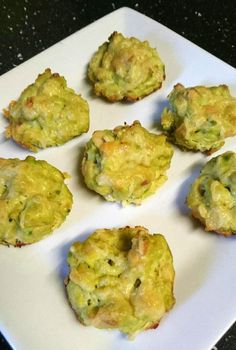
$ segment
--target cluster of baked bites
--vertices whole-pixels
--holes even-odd
[[[101,195],[108,201],[115,201],[124,204],[140,204],[147,197],[153,194],[167,179],[166,173],[170,165],[174,150],[169,141],[185,149],[211,153],[223,146],[225,137],[236,135],[236,99],[230,95],[228,87],[224,85],[210,87],[198,86],[186,88],[180,84],[176,84],[169,96],[170,108],[164,108],[161,119],[162,128],[166,135],[151,133],[137,121],[130,125],[118,126],[112,130],[95,131],[86,145],[82,162],[82,171],[87,187]],[[132,337],[141,331],[157,327],[165,312],[170,310],[175,302],[173,287],[175,274],[171,252],[165,239],[161,234],[150,234],[143,226],[96,230],[84,243],[78,242],[72,245],[68,257],[70,272],[65,282],[69,301],[81,323],[101,328],[116,328]],[[25,160],[0,158],[0,243],[9,245],[20,246],[36,242],[50,234],[64,221],[72,206],[72,195],[64,182],[66,175],[48,163],[29,156]],[[23,147],[35,152],[48,147],[61,145],[89,130],[89,109],[87,101],[68,87],[65,78],[47,68],[36,80],[23,91],[17,101],[12,101],[4,114],[9,121],[5,137],[11,138]],[[165,78],[165,68],[156,50],[146,41],[142,42],[135,38],[125,38],[122,34],[114,32],[105,43],[101,45],[93,56],[88,67],[88,77],[93,85],[94,93],[112,102],[121,101],[135,101],[141,99],[160,88]],[[226,152],[207,163],[191,187],[187,199],[187,203],[193,215],[203,223],[207,231],[213,231],[226,235],[236,234],[236,153]]]
[[[125,203],[140,203],[142,199],[155,192],[156,188],[166,179],[165,172],[168,169],[173,152],[170,145],[166,144],[166,137],[151,134],[136,121],[132,126],[117,127],[114,131],[107,131],[95,132],[87,147],[83,162],[83,170],[85,181],[89,188],[93,189],[109,200],[116,200]],[[87,101],[68,87],[65,78],[56,73],[52,73],[50,69],[46,69],[43,73],[38,76],[34,83],[25,88],[17,101],[12,101],[8,109],[4,111],[4,116],[10,121],[5,133],[7,138],[11,138],[21,146],[35,152],[45,148],[61,145],[89,130],[89,109]],[[122,34],[114,32],[110,37],[108,42],[103,44],[91,59],[88,70],[88,76],[95,84],[95,94],[101,94],[114,102],[123,99],[134,100],[139,99],[159,88],[164,78],[164,66],[159,57],[157,51],[149,46],[148,42],[142,42],[135,38],[125,38]],[[3,213],[5,222],[9,211],[15,211],[14,219],[10,218],[8,224],[4,222],[4,237],[2,241],[12,244],[20,245],[36,241],[35,232],[42,231],[41,236],[46,235],[50,230],[46,228],[48,219],[44,218],[40,230],[38,224],[34,223],[37,229],[25,224],[21,211],[25,210],[24,203],[21,207],[8,209]],[[8,193],[13,194],[15,202],[22,203],[21,194],[22,190],[19,186],[19,191],[9,191],[6,187],[12,176],[17,177],[10,172],[9,178],[5,179],[6,169],[16,167],[20,177],[21,171],[30,174],[35,174],[34,169],[36,163],[38,167],[40,163],[34,162],[28,157],[24,162],[16,159],[2,160],[4,172],[2,176],[2,182],[1,205],[5,206],[9,202]],[[31,197],[31,189],[36,178],[24,188],[26,196]],[[50,195],[48,205],[54,206],[57,199]],[[122,184],[120,171],[124,172],[126,176]],[[32,194],[33,200],[27,198],[27,203],[36,200],[36,195]],[[53,176],[48,172],[49,183],[53,181]],[[98,145],[99,133],[103,144]],[[105,158],[100,160],[101,168],[98,163],[100,156]],[[51,223],[51,227],[56,227],[56,223]],[[35,211],[38,207],[34,202]],[[125,156],[125,163],[121,158]],[[11,239],[5,237],[16,236]],[[123,169],[119,168],[123,163]],[[22,238],[28,234],[28,238]]]
[[[84,243],[77,243],[71,247],[68,261],[71,269],[66,286],[70,302],[81,322],[86,325],[93,325],[99,328],[117,328],[133,337],[142,330],[156,327],[162,317],[176,302],[173,294],[174,272],[172,256],[164,237],[160,234],[150,235],[146,228],[139,227],[108,230],[104,229],[95,231]],[[113,130],[95,131],[86,146],[82,164],[82,170],[86,185],[109,201],[117,201],[123,204],[140,204],[142,200],[155,192],[167,179],[166,172],[169,168],[173,152],[172,146],[166,141],[167,136],[150,133],[137,120],[131,125],[118,126]],[[45,161],[29,156],[25,159],[0,159],[0,243],[19,247],[39,241],[51,233],[63,223],[72,206],[72,195],[64,182],[66,175]],[[65,78],[47,68],[36,80],[23,91],[17,101],[12,101],[4,114],[9,122],[5,135],[23,147],[35,152],[53,146],[59,146],[89,130],[89,109],[87,101],[68,87]],[[142,42],[135,38],[125,38],[122,34],[114,32],[106,43],[102,45],[91,59],[88,69],[88,77],[94,85],[94,92],[113,102],[123,100],[133,101],[138,100],[160,88],[165,77],[164,65],[155,49],[150,47],[147,41]]]

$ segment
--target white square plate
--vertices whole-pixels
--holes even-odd
[[[236,240],[206,233],[201,227],[192,221],[184,204],[186,195],[190,184],[208,158],[201,154],[181,151],[176,148],[168,175],[169,179],[157,193],[149,198],[139,207],[131,206],[123,208],[114,203],[108,203],[99,196],[85,188],[79,172],[82,148],[94,130],[108,128],[138,120],[148,129],[158,131],[157,126],[163,106],[167,103],[167,96],[175,83],[180,82],[186,86],[202,84],[207,85],[228,84],[232,94],[236,96],[236,72],[233,68],[151,19],[129,8],[121,8],[74,34],[4,75],[0,79],[0,109],[5,108],[12,99],[16,99],[24,87],[33,82],[37,75],[48,67],[65,76],[69,85],[89,101],[90,108],[91,126],[88,133],[60,147],[43,150],[36,154],[36,158],[46,160],[63,171],[69,172],[72,176],[68,184],[74,196],[73,209],[66,221],[52,236],[36,244],[19,249],[0,246],[0,329],[11,344],[18,350],[57,350],[78,349],[82,350],[107,349],[118,350],[123,349],[195,350],[210,349],[234,321],[236,313]],[[133,341],[128,341],[125,336],[116,331],[97,330],[91,327],[84,327],[78,323],[67,301],[63,281],[68,271],[66,260],[69,247],[75,241],[86,237],[96,228],[122,227],[126,225],[143,225],[153,232],[160,232],[165,235],[173,254],[176,273],[175,292],[177,301],[175,307],[165,316],[157,329],[144,332]],[[86,80],[86,67],[92,55],[114,30],[121,32],[126,36],[134,36],[142,40],[147,39],[158,51],[166,66],[166,80],[161,90],[154,93],[140,101],[132,104],[117,103],[111,104],[91,94],[91,87]],[[0,144],[0,157],[16,157],[23,158],[30,153],[22,149],[11,141],[5,141]],[[225,145],[216,155],[228,150],[236,150],[236,138],[229,138]],[[1,117],[0,125],[4,128],[4,121]]]

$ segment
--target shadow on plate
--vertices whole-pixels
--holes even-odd
[[[152,128],[156,129],[161,132],[163,132],[161,125],[161,115],[164,109],[164,108],[169,106],[168,100],[166,99],[163,99],[155,101],[155,105],[154,112],[151,117],[152,122],[151,127]]]
[[[192,184],[199,175],[201,170],[205,163],[204,163],[200,161],[196,163],[195,163],[189,168],[189,172],[190,174],[182,183],[179,188],[176,199],[176,205],[179,210],[180,214],[185,216],[189,215],[189,210],[186,204],[186,198],[189,192],[191,184]]]

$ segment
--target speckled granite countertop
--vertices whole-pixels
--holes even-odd
[[[89,0],[85,1],[75,0],[52,0],[49,2],[46,0],[1,0],[1,5],[0,18],[1,22],[0,31],[0,74],[2,74],[74,32],[117,8],[124,6],[129,6],[141,12],[165,25],[213,54],[228,63],[236,67],[236,29],[235,27],[236,9],[235,1],[229,0],[222,1],[218,0],[197,0],[191,1],[191,5],[186,1],[149,0],[141,1],[102,1]]]
[[[66,0],[1,0],[0,23],[0,74],[4,73],[83,27],[110,12],[123,6],[127,6],[137,10],[165,25],[229,64],[236,67],[236,4],[234,0],[195,0],[189,1],[179,0],[171,1],[166,0],[124,1]],[[224,337],[216,345],[213,350],[236,350],[236,324],[234,324]],[[4,350],[11,349],[0,335],[0,349]]]

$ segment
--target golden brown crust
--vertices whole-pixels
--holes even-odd
[[[147,328],[146,329],[146,330],[151,329],[155,329],[159,326],[159,322],[157,322],[155,323],[149,327]]]
[[[0,193],[0,244],[9,245],[20,247],[37,242],[44,238],[53,232],[56,228],[60,226],[70,211],[72,204],[72,196],[68,188],[64,182],[65,178],[64,174],[54,167],[45,161],[28,156],[25,160],[0,158],[0,176],[1,180]]]
[[[228,237],[236,235],[236,232],[233,232],[229,230],[228,231],[226,230],[213,229],[209,227],[205,226],[204,229],[207,232],[215,233],[221,235],[225,237]],[[204,225],[206,224],[199,215],[194,212],[192,212],[191,215],[192,217],[198,221],[199,221]]]
[[[166,136],[154,134],[143,128],[139,122],[135,121],[132,125],[119,126],[112,130],[105,130],[95,131],[86,146],[82,163],[82,171],[87,187],[95,191],[101,195],[107,200],[120,202],[124,205],[130,203],[134,203],[138,205],[146,198],[155,192],[158,187],[167,179],[166,175],[166,171],[169,167],[173,153],[173,149],[166,140]]]
[[[185,88],[182,84],[178,83],[174,87],[168,97],[170,104],[170,108],[164,108],[161,118],[161,124],[165,132],[169,135],[171,140],[179,146],[190,150],[197,151],[210,155],[222,147],[225,138],[231,136],[235,135],[236,131],[235,127],[236,123],[236,99],[230,95],[230,91],[226,85],[213,86],[209,87],[201,86],[196,86]]]
[[[132,338],[142,331],[156,328],[164,314],[172,308],[175,302],[173,291],[174,270],[172,256],[164,237],[159,234],[150,235],[147,229],[141,226],[127,227],[117,229],[101,229],[97,230],[83,242],[78,242],[72,245],[69,252],[68,261],[70,268],[69,276],[65,281],[69,302],[79,321],[85,325],[92,325],[98,328],[116,328],[127,334]]]
[[[200,221],[203,225],[206,232],[213,232],[227,237],[236,235],[236,184],[236,152],[229,151],[212,158],[208,161],[201,170],[200,174],[191,185],[186,199],[186,203],[191,210],[192,217]]]
[[[101,96],[112,102],[122,101],[133,102],[137,101],[149,95],[155,91],[161,88],[163,80],[165,79],[165,68],[156,50],[150,47],[147,41],[142,42],[133,37],[129,38],[125,38],[121,33],[113,32],[105,43],[101,45],[90,61],[88,71],[88,77],[94,85],[94,92],[97,96]]]
[[[3,111],[5,118],[9,120],[9,125],[4,133],[7,138],[11,138],[21,146],[35,152],[42,148],[44,148],[61,145],[87,131],[89,127],[89,110],[87,102],[78,94],[71,89],[67,87],[66,80],[57,73],[52,74],[51,69],[46,69],[43,73],[38,75],[37,79],[23,91],[17,101],[11,101],[7,110]]]

